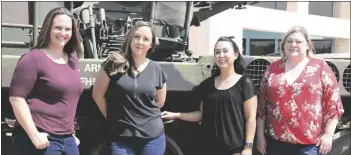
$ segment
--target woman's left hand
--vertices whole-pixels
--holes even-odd
[[[334,134],[323,134],[319,139],[316,145],[317,146],[319,146],[319,153],[324,154],[326,154],[330,152],[332,147],[333,135]]]
[[[243,148],[245,149],[241,152],[241,155],[252,155],[252,149],[247,148]]]

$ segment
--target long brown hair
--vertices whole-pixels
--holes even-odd
[[[134,60],[132,56],[132,51],[130,46],[132,40],[135,33],[139,28],[144,26],[149,27],[152,33],[152,46],[147,53],[147,55],[151,54],[154,50],[156,43],[156,36],[153,28],[151,24],[147,22],[142,21],[138,21],[127,33],[124,41],[122,45],[120,53],[116,52],[111,52],[105,61],[103,62],[102,67],[104,67],[109,66],[106,64],[111,64],[111,71],[110,75],[112,76],[118,73],[124,73],[129,70],[136,70],[136,68]]]
[[[38,37],[38,41],[34,48],[44,48],[48,47],[50,40],[50,33],[53,23],[53,19],[58,15],[65,15],[69,16],[72,20],[72,35],[70,39],[66,44],[64,47],[64,51],[62,52],[66,52],[69,56],[75,52],[78,57],[79,58],[82,54],[83,53],[80,42],[80,34],[78,30],[76,22],[71,12],[65,8],[61,7],[59,7],[51,10],[46,16],[42,25],[42,27]]]
[[[280,47],[282,55],[281,61],[282,60],[286,60],[286,56],[284,47],[286,42],[287,37],[294,33],[298,32],[302,34],[307,42],[309,48],[308,49],[306,52],[306,56],[309,58],[312,58],[313,56],[313,45],[309,35],[307,31],[304,27],[300,26],[295,26],[286,32],[281,42]]]

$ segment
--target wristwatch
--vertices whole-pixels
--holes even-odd
[[[245,144],[245,148],[247,148],[252,149],[253,147],[253,143],[251,142],[246,142]]]

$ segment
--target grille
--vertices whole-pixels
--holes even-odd
[[[332,70],[334,73],[338,82],[339,82],[340,75],[338,70],[336,66],[332,63],[328,61],[326,61],[326,62]]]
[[[351,65],[350,65],[344,70],[343,77],[343,86],[345,87],[346,91],[351,92]]]
[[[262,59],[257,59],[253,61],[246,67],[245,74],[250,77],[257,89],[258,91],[260,84],[260,82],[264,73],[266,70],[266,69],[270,64],[270,62],[266,60]]]

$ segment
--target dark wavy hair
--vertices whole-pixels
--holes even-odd
[[[53,23],[53,19],[58,15],[66,15],[70,17],[72,21],[72,34],[70,39],[66,44],[64,47],[64,51],[62,52],[66,52],[70,57],[75,52],[78,58],[82,55],[83,52],[80,43],[80,34],[78,30],[76,22],[73,15],[70,11],[63,7],[59,7],[53,9],[47,14],[45,18],[40,32],[38,36],[38,41],[34,48],[32,49],[38,49],[48,47],[50,40],[50,33]]]
[[[235,60],[233,66],[234,64],[234,71],[238,74],[244,74],[245,70],[245,65],[244,60],[241,54],[240,53],[239,48],[235,42],[233,40],[234,37],[230,36],[221,36],[217,41],[215,45],[219,42],[221,41],[225,41],[229,42],[233,46],[234,52],[235,53],[239,54],[238,55],[237,59]],[[216,64],[214,64],[214,73],[211,75],[216,76],[218,76],[220,74],[220,70]]]

